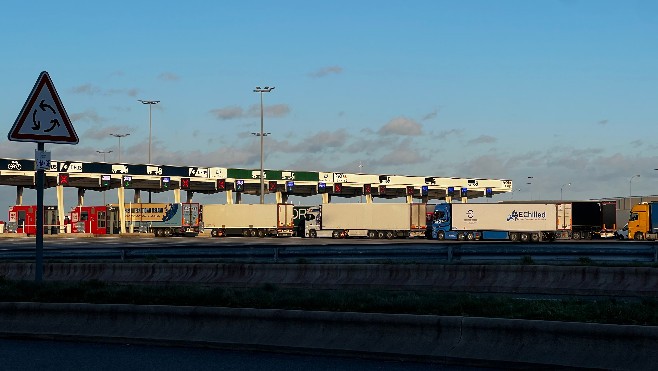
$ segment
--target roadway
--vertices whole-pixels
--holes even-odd
[[[385,370],[406,370],[410,371],[433,370],[486,370],[481,368],[423,363],[352,358],[309,355],[285,354],[200,348],[166,347],[130,344],[111,344],[42,340],[12,339],[0,339],[0,359],[2,359],[2,369],[7,371],[20,370],[58,371],[63,370],[132,370],[141,371],[146,370],[171,371],[232,370],[304,371],[309,370]]]

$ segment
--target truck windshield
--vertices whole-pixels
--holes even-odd
[[[639,216],[639,214],[637,213],[631,213],[629,220],[630,221],[634,221],[638,220]]]

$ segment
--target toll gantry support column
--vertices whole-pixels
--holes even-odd
[[[141,203],[141,194],[139,189],[135,189],[134,192],[134,198],[133,202],[136,203]]]
[[[331,195],[327,193],[323,193],[322,196],[322,202],[323,204],[330,203],[331,199]]]
[[[22,205],[23,199],[24,186],[17,186],[16,189],[16,205],[18,206]]]
[[[174,194],[174,203],[180,203],[180,190],[181,189],[177,188],[173,190]]]
[[[118,195],[119,211],[119,216],[120,234],[125,234],[126,232],[126,221],[125,198],[125,189],[122,184],[121,187],[117,188]]]
[[[58,217],[58,224],[59,230],[60,232],[64,231],[65,226],[64,225],[64,216],[65,212],[64,207],[64,195],[63,191],[64,189],[63,185],[57,185],[56,188],[57,207]]]
[[[226,190],[226,204],[233,204],[233,191],[231,190]]]
[[[193,199],[194,192],[190,190],[187,190],[186,193],[186,201],[187,203],[191,203]]]

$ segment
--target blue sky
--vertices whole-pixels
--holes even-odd
[[[118,141],[109,133],[131,133],[122,140],[122,162],[147,163],[148,152],[148,108],[137,99],[161,100],[153,109],[152,162],[162,164],[259,168],[259,140],[249,133],[260,130],[259,99],[255,86],[276,86],[274,91],[265,95],[266,168],[298,170],[359,172],[376,173],[513,179],[516,191],[513,199],[557,199],[564,183],[565,198],[582,199],[628,195],[632,180],[633,194],[657,194],[658,143],[652,139],[658,118],[658,2],[646,0],[612,1],[595,0],[491,1],[335,1],[325,2],[297,1],[194,1],[186,3],[166,1],[114,1],[6,2],[0,15],[0,47],[3,52],[0,77],[0,116],[8,133],[41,70],[48,71],[81,139],[79,145],[46,145],[55,160],[101,161],[97,150],[113,150],[106,160],[117,161]],[[37,144],[3,141],[0,158],[32,158]],[[1,187],[0,198],[12,204],[16,193],[12,187]]]

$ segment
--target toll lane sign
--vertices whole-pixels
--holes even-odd
[[[79,139],[74,129],[63,105],[47,72],[43,71],[40,75],[13,126],[8,135],[9,141],[75,144],[79,143]]]

